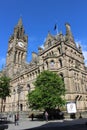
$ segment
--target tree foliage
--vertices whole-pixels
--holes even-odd
[[[57,107],[63,106],[65,103],[64,97],[65,93],[65,88],[63,80],[57,75],[58,74],[50,71],[44,71],[38,75],[35,82],[34,81],[35,89],[33,91],[29,92],[28,97],[28,101],[30,108],[35,109],[46,109],[44,110],[49,109],[55,109]]]
[[[10,96],[10,86],[11,88],[10,83],[10,78],[8,78],[8,77],[4,75],[0,77],[0,91],[1,105],[1,112],[3,109],[3,101],[7,98],[5,97]]]

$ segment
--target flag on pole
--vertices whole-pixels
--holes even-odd
[[[57,28],[57,25],[55,23],[54,30],[58,29]]]
[[[57,24],[55,24],[54,29],[54,31],[56,31],[58,35],[58,30]]]

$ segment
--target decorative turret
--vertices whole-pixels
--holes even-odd
[[[66,37],[65,38],[67,42],[67,40],[70,41],[74,42],[74,40],[71,30],[70,25],[67,23],[65,24],[66,28]]]
[[[32,53],[32,61],[33,63],[37,63],[38,61],[38,57],[37,53],[33,52]]]
[[[78,48],[80,52],[82,52],[82,48],[81,48],[80,44],[78,44]]]
[[[43,52],[43,48],[39,47],[38,48],[39,53]]]

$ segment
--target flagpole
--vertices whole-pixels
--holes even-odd
[[[55,30],[56,30],[57,35],[58,33],[58,29],[57,24],[55,24],[54,29]]]

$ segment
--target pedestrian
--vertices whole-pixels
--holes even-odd
[[[34,115],[32,112],[31,117],[32,122],[33,121]]]
[[[19,113],[17,113],[16,120],[18,126],[19,124]]]
[[[14,118],[14,122],[16,126],[17,123],[17,118],[15,113]]]
[[[49,112],[45,111],[45,118],[47,122],[48,120],[48,113]]]
[[[79,115],[80,113],[79,118],[82,118],[82,116],[80,112]]]
[[[19,114],[18,113],[14,115],[14,121],[15,125],[19,125],[18,120],[19,122]]]

